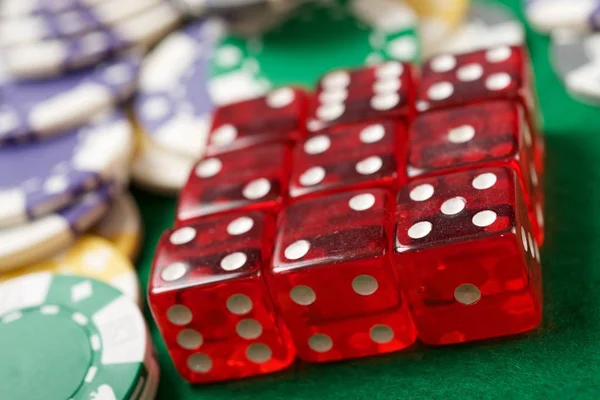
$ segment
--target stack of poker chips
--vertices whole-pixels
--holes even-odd
[[[570,96],[579,101],[596,106],[600,104],[600,36],[599,9],[600,1],[594,0],[584,2],[564,0],[526,0],[524,4],[526,17],[532,28],[541,34],[550,35],[551,39],[550,52],[550,60],[555,73],[563,83]]]
[[[136,144],[132,125],[122,107],[135,93],[143,51],[179,23],[183,15],[167,1],[107,0],[89,0],[58,2],[44,0],[12,1],[0,3],[0,239],[0,338],[7,349],[19,349],[19,369],[7,362],[13,384],[0,389],[1,398],[119,398],[154,399],[158,383],[158,368],[147,327],[139,308],[142,302],[140,286],[134,264],[142,235],[141,219],[136,202],[127,190],[131,164]],[[39,388],[28,385],[29,373],[37,368],[20,368],[27,362],[37,365],[50,360],[39,356],[44,348],[60,349],[61,357],[83,360],[85,353],[90,355],[89,364],[81,362],[66,372],[45,364],[40,379],[49,384]],[[42,325],[45,339],[36,339],[36,348],[23,353],[22,345]],[[68,383],[66,379],[74,370],[81,371],[82,380]]]

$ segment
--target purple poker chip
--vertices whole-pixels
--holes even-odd
[[[4,80],[0,64],[0,145],[10,142],[21,142],[38,138],[49,137],[80,126],[96,114],[110,109],[116,104],[130,97],[135,89],[137,76],[141,58],[139,54],[132,53],[115,58],[90,68],[74,72],[52,79],[36,81],[19,81],[8,78],[6,74]]]
[[[97,4],[76,6],[68,9],[51,12],[41,11],[37,13],[5,18],[0,21],[0,46],[4,47],[24,44],[39,41],[70,37],[76,37],[95,30],[101,30],[132,17],[141,12],[157,5],[164,0],[111,0]]]
[[[47,140],[18,145],[7,145],[0,148],[0,229],[21,224],[29,220],[49,214],[70,204],[82,194],[96,189],[106,182],[118,180],[122,181],[126,167],[123,161],[129,158],[134,148],[133,132],[129,122],[122,112],[114,111],[97,116],[88,124],[67,133]]]
[[[0,271],[6,271],[42,260],[69,246],[75,239],[93,226],[106,212],[112,199],[117,192],[115,185],[109,184],[101,186],[97,191],[88,193],[82,196],[69,206],[57,212],[12,228],[0,229]]]
[[[142,64],[138,92],[134,105],[135,116],[143,131],[151,141],[166,150],[184,156],[199,158],[203,154],[211,121],[211,116],[214,106],[209,90],[209,81],[211,74],[211,62],[213,51],[224,33],[224,26],[216,19],[191,23],[181,30],[170,34],[151,52]]]
[[[58,75],[67,71],[77,70],[100,62],[111,56],[135,47],[145,47],[153,44],[169,31],[180,21],[181,15],[173,5],[167,2],[163,2],[137,14],[131,18],[119,22],[112,26],[99,28],[78,36],[61,38],[30,43],[5,48],[3,53],[7,71],[13,76],[20,79],[30,79],[45,78]]]

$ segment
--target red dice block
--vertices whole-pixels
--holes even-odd
[[[408,149],[407,174],[412,177],[450,172],[456,170],[477,168],[483,166],[507,166],[513,168],[517,173],[524,189],[524,194],[533,225],[534,235],[540,246],[543,241],[543,195],[541,175],[536,166],[535,161],[533,137],[524,116],[523,109],[519,103],[500,100],[490,101],[434,111],[419,115],[410,128]]]
[[[328,73],[320,80],[310,105],[307,126],[309,131],[316,132],[333,125],[374,120],[407,118],[412,115],[415,89],[412,68],[409,64],[405,64],[393,61],[379,65],[355,70],[338,70]]]
[[[281,208],[287,195],[290,164],[290,150],[287,144],[279,142],[231,152],[203,159],[195,166],[190,175],[188,182],[180,195],[177,213],[177,218],[179,222],[192,220],[207,215],[225,212],[236,209],[254,210],[263,209],[275,213]]]
[[[381,122],[360,123],[336,126],[309,136],[295,145],[289,189],[291,197],[298,197],[309,194],[320,194],[324,192],[361,187],[381,186],[391,188],[397,188],[400,182],[406,181],[405,174],[398,167],[399,163],[404,161],[407,133],[403,123],[380,121]]]
[[[341,193],[297,202],[287,208],[280,217],[272,266],[268,278],[272,295],[291,331],[301,358],[311,361],[328,361],[382,353],[405,348],[415,341],[415,330],[406,304],[403,300],[392,268],[389,249],[391,244],[393,221],[393,194],[381,189],[369,189]]]
[[[409,298],[419,337],[425,343],[437,345],[464,342],[518,333],[534,329],[540,323],[542,306],[539,248],[534,239],[519,179],[513,170],[505,168],[481,168],[415,180],[399,192],[397,204],[395,258],[401,282]]]
[[[149,285],[149,305],[177,369],[189,382],[211,382],[275,372],[291,364],[296,354],[308,362],[326,362],[381,354],[406,349],[418,339],[431,346],[461,343],[527,332],[538,326],[542,315],[540,248],[543,241],[543,178],[544,142],[538,131],[535,98],[526,51],[519,47],[502,46],[465,54],[435,56],[424,64],[418,85],[411,65],[393,62],[352,70],[338,70],[325,74],[310,97],[300,89],[280,88],[258,98],[216,109],[209,138],[207,157],[198,162],[180,196],[175,229],[165,232],[158,245]]]
[[[282,87],[273,91],[262,97],[224,106],[216,109],[213,117],[213,121],[209,138],[208,154],[212,155],[228,151],[249,147],[274,141],[294,141],[303,137],[305,132],[304,123],[307,111],[308,96],[303,90],[286,87]]]
[[[267,289],[262,270],[270,261],[275,224],[273,217],[268,214],[255,212],[242,212],[204,218],[192,224],[168,231],[162,237],[158,245],[149,286],[149,305],[175,365],[183,377],[190,382],[207,382],[251,376],[280,370],[293,362],[295,354],[288,330],[275,312]]]

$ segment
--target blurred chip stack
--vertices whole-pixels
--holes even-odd
[[[600,1],[594,0],[578,1],[568,0],[526,0],[524,4],[526,16],[533,29],[543,34],[549,34],[551,38],[550,58],[555,71],[564,84],[568,93],[577,100],[594,105],[600,105],[600,35],[596,32],[600,30],[599,16]]]

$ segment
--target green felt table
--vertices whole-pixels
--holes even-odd
[[[547,146],[547,169],[545,177],[547,237],[542,253],[543,263],[545,308],[543,325],[537,330],[519,337],[464,345],[435,348],[417,345],[409,351],[365,359],[319,365],[298,362],[285,371],[267,376],[219,384],[196,386],[187,383],[178,376],[147,308],[145,312],[156,344],[162,372],[158,399],[343,399],[390,399],[555,398],[600,398],[600,110],[577,102],[569,97],[549,65],[547,38],[528,31],[528,42],[534,62],[537,86],[545,123]],[[174,218],[175,200],[134,190],[142,211],[145,227],[145,239],[143,253],[139,261],[139,272],[142,283],[146,288],[154,249],[161,232],[171,226]],[[519,0],[505,1],[523,19]]]

